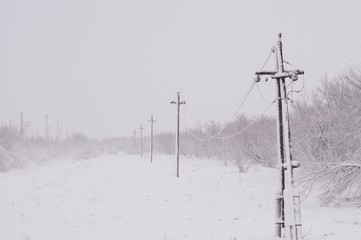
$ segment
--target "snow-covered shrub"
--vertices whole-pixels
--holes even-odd
[[[361,110],[361,72],[356,69],[352,69],[331,81],[327,78],[323,80],[318,90],[308,99],[295,105],[292,112],[292,121],[294,157],[302,162],[305,175],[303,179],[304,186],[310,189],[315,186],[321,190],[320,198],[323,204],[327,205],[344,200],[360,199],[361,195]]]
[[[84,134],[77,133],[71,138],[63,140],[49,140],[47,141],[42,138],[28,138],[22,139],[18,137],[16,129],[10,129],[6,127],[2,127],[0,130],[0,171],[7,171],[14,168],[20,168],[30,164],[42,165],[51,163],[55,161],[67,159],[83,160],[98,157],[104,154],[116,154],[126,148],[127,142],[125,138],[94,140],[90,140]]]
[[[271,167],[276,166],[277,157],[276,140],[276,120],[270,117],[262,117],[258,119],[252,119],[244,115],[240,115],[235,120],[227,123],[226,127],[214,121],[210,121],[196,127],[181,134],[181,153],[192,156],[219,159],[226,165],[230,162],[235,163],[239,168],[241,172],[247,171],[249,164],[255,163]],[[240,134],[234,134],[240,132]]]
[[[313,164],[314,168],[307,169],[303,177],[304,177],[303,186],[308,188],[310,190],[316,182],[316,187],[322,190],[320,197],[321,203],[325,205],[337,204],[343,202],[355,202],[359,204],[361,203],[361,163],[354,161],[346,161],[344,162],[323,163]]]
[[[6,149],[0,145],[0,172],[4,172],[8,171],[12,169],[24,167],[27,163],[26,159],[20,154],[16,152],[10,151]]]
[[[16,144],[20,142],[20,139],[16,128],[7,126],[4,126],[0,127],[0,145],[4,148],[11,151]]]
[[[175,134],[169,133],[160,133],[162,134],[155,135],[154,138],[154,151],[158,153],[169,154],[174,154],[175,150]],[[138,144],[139,146],[139,141]]]

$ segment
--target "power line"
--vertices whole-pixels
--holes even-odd
[[[261,98],[267,103],[270,104],[273,102],[266,100],[268,99],[264,99],[266,98],[264,97],[260,88],[257,82],[256,85],[260,94]]]
[[[261,71],[262,71],[265,66],[270,58],[271,56],[274,52],[272,49],[269,55],[263,65],[262,64]]]
[[[231,118],[225,123],[223,128],[221,128],[218,132],[211,136],[209,136],[209,139],[211,139],[217,136],[218,135],[227,128],[228,124],[234,117],[238,112],[245,102],[245,101],[248,97],[254,87],[256,83],[254,80],[247,90],[243,96],[242,96],[240,104],[238,106],[232,114]],[[186,129],[187,127],[186,123],[185,121]]]
[[[300,90],[296,90],[292,92],[298,93],[302,92],[304,90],[305,84],[305,78],[303,74],[302,76],[302,80],[303,78],[302,83],[303,81],[302,86]]]
[[[251,85],[248,88],[242,97],[240,101],[241,101],[237,108],[236,109],[233,113],[230,119],[225,123],[223,128],[220,129],[217,133],[212,136],[209,135],[209,137],[214,137],[218,135],[227,128],[228,124],[234,117],[238,112],[243,105],[246,100],[256,84],[257,84],[257,81],[253,81]],[[261,68],[261,72],[265,66],[274,52],[272,49],[271,51]],[[258,88],[258,85],[257,86]]]
[[[249,90],[247,94],[246,93],[242,101],[234,113],[233,112],[232,118],[235,116],[243,105],[245,101],[248,97],[251,92],[256,84],[256,82],[254,82],[251,84],[251,88],[250,86]]]
[[[289,62],[285,60],[283,60],[283,62],[291,66],[296,69],[300,69],[299,68]]]
[[[216,139],[226,139],[231,138],[235,136],[239,135],[245,131],[257,122],[268,110],[272,107],[276,100],[275,100],[270,104],[271,105],[267,107],[262,114],[258,116],[255,120],[246,127],[236,133],[233,134],[228,136],[223,137],[219,137]]]
[[[218,132],[211,136],[210,134],[209,137],[205,139],[203,139],[200,141],[205,141],[209,140],[213,138],[217,138],[217,139],[219,138],[215,136],[219,135],[222,132],[228,127],[229,123],[234,117],[238,112],[245,102],[251,92],[256,84],[257,84],[258,80],[257,78],[255,82],[254,80],[251,85],[248,88],[242,97],[240,101],[241,101],[240,103],[233,113],[230,119],[225,123],[223,128],[221,128]],[[263,65],[262,64],[261,70],[261,72],[269,60],[271,56],[274,52],[274,50],[272,49],[266,60]],[[199,140],[201,139],[199,138],[197,139],[197,137],[193,136],[198,140]],[[186,124],[186,120],[185,123],[186,127],[187,126]],[[261,93],[262,97],[264,96]],[[264,97],[263,99],[265,100]],[[272,105],[274,102],[271,104]],[[221,136],[220,138],[222,138]],[[258,85],[257,86],[258,88]]]
[[[262,66],[260,71],[262,71],[265,66],[269,60],[271,56],[274,52],[274,49],[272,48],[270,53],[266,60]],[[257,75],[255,81],[258,82],[260,81],[260,77],[258,76]]]
[[[200,138],[196,136],[195,136],[188,130],[187,132],[190,136],[199,141],[207,141],[213,139],[228,139],[236,136],[239,135],[244,132],[258,121],[273,105],[276,101],[276,98],[259,116],[252,122],[244,128],[235,133],[232,134],[228,136],[218,137],[214,135],[207,138]],[[185,111],[185,107],[184,109],[184,113],[185,123],[186,123]]]

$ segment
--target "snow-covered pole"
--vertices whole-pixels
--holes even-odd
[[[280,79],[276,79],[277,105],[277,135],[278,159],[278,163],[280,171],[279,180],[279,184],[278,189],[276,193],[276,209],[275,222],[276,224],[275,229],[275,233],[277,237],[282,237],[282,230],[284,227],[284,203],[283,192],[285,188],[284,181],[284,172],[282,166],[285,162],[284,157],[283,124],[282,109],[281,87]],[[276,61],[276,69],[279,69],[280,67],[278,59],[279,52],[278,52],[276,47],[271,50],[275,53]]]
[[[291,148],[290,143],[291,139],[288,108],[288,102],[286,84],[286,79],[289,78],[293,81],[298,80],[298,75],[303,74],[303,71],[298,70],[292,71],[285,71],[282,48],[281,34],[278,34],[279,39],[276,46],[273,50],[276,56],[276,71],[256,72],[257,77],[257,81],[259,81],[261,75],[271,75],[271,78],[276,80],[277,85],[278,119],[278,157],[281,171],[280,176],[280,186],[276,196],[276,229],[275,233],[277,237],[286,239],[287,240],[302,240],[301,219],[300,211],[299,194],[294,190],[293,181],[293,168],[299,167],[300,163],[291,159]]]
[[[177,123],[176,140],[176,149],[177,167],[177,177],[179,177],[179,148],[180,144],[179,144],[180,120],[180,105],[182,104],[186,104],[186,102],[184,101],[181,102],[180,99],[180,92],[177,92],[177,101],[178,102],[174,101],[169,102],[172,104],[176,104],[177,106]]]
[[[153,157],[153,123],[157,121],[153,119],[153,113],[151,116],[151,119],[147,121],[151,123],[151,128],[150,143],[150,159],[152,163]]]

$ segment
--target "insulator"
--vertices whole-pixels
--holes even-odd
[[[298,80],[298,76],[299,75],[296,74],[292,75],[291,79],[294,81],[297,81]]]
[[[300,162],[296,161],[291,161],[291,164],[292,168],[296,168],[300,167]]]

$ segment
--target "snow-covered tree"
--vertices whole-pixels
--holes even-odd
[[[332,80],[325,78],[315,93],[308,99],[295,105],[292,114],[292,119],[294,148],[295,158],[302,161],[305,168],[305,173],[303,181],[307,189],[312,189],[313,185],[321,189],[321,201],[326,205],[340,201],[347,200],[361,200],[361,87],[361,73],[356,68],[345,72],[338,77]]]

